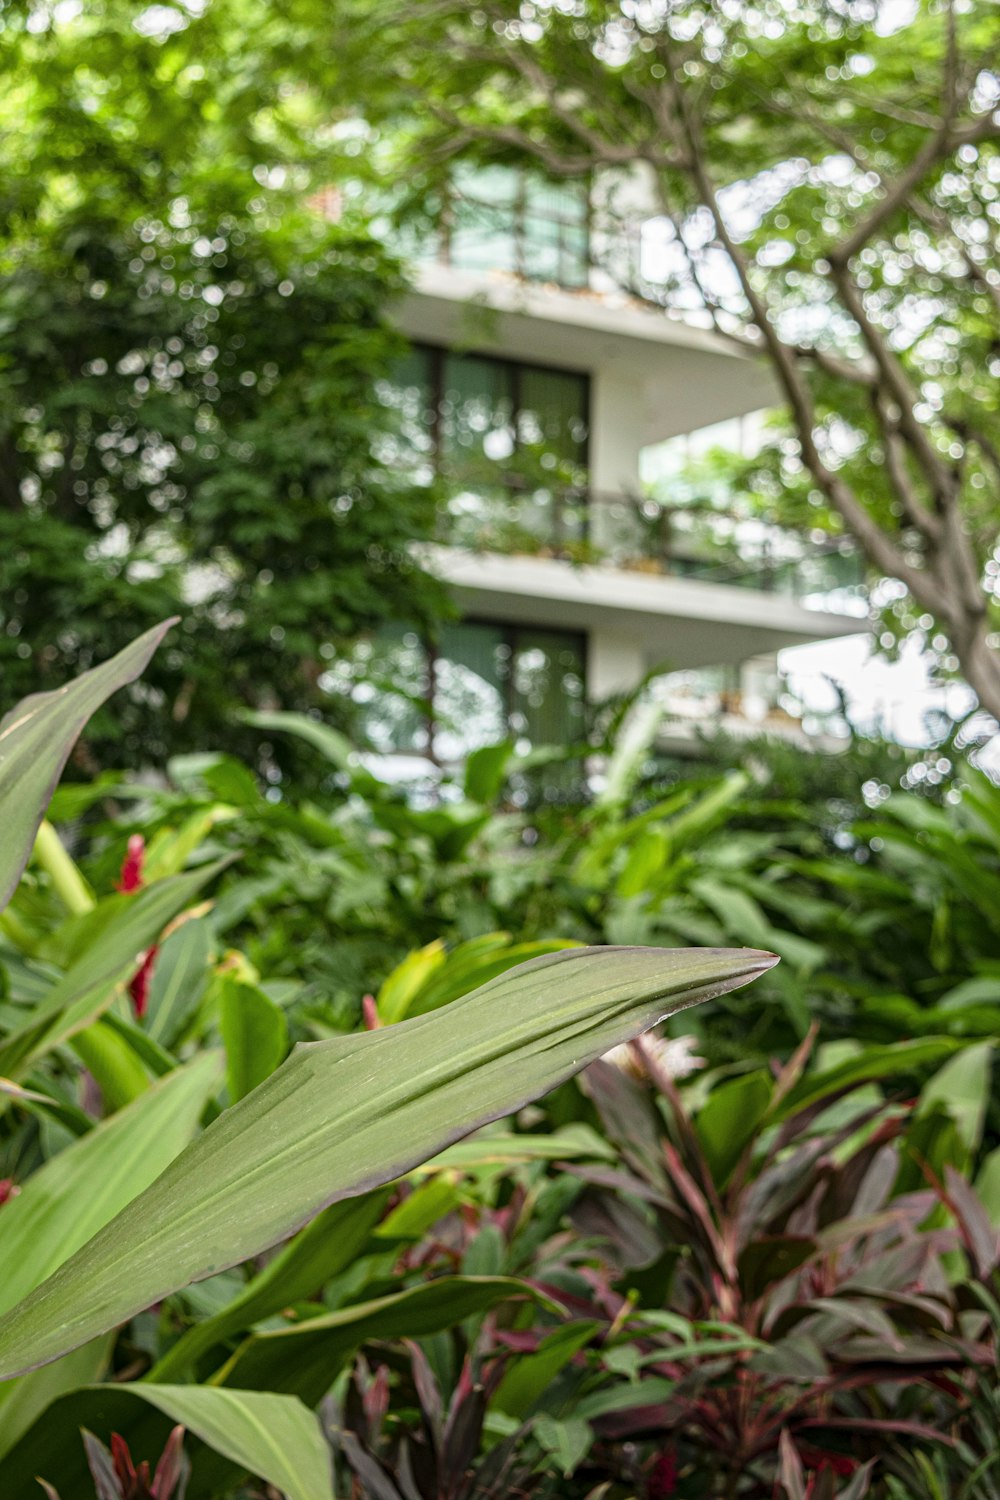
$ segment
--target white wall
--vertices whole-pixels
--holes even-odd
[[[595,629],[588,632],[587,651],[587,701],[598,703],[612,696],[635,688],[643,677],[646,667],[641,637],[636,634],[603,629]]]
[[[607,493],[634,493],[638,490],[640,453],[643,446],[645,419],[645,394],[642,382],[630,376],[625,362],[599,368],[592,377],[590,448],[591,483],[594,490]]]

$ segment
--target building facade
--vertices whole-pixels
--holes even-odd
[[[380,645],[386,677],[426,686],[369,728],[379,748],[450,762],[508,733],[525,744],[566,743],[581,733],[585,706],[634,689],[652,673],[662,673],[677,734],[704,721],[706,709],[729,729],[765,728],[795,736],[800,730],[776,702],[774,662],[780,648],[858,632],[860,597],[845,556],[728,516],[677,486],[644,484],[644,461],[668,444],[774,405],[778,398],[768,371],[712,333],[670,315],[634,290],[643,279],[641,218],[628,229],[596,211],[593,189],[543,182],[515,168],[497,166],[460,178],[439,233],[418,248],[413,287],[398,315],[412,348],[382,394],[398,413],[398,435],[385,457],[439,492],[439,532],[429,563],[453,588],[463,617],[431,649],[406,630]]]

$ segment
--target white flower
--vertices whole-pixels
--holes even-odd
[[[648,1054],[652,1062],[668,1074],[675,1081],[686,1077],[706,1065],[706,1059],[693,1054],[693,1050],[697,1043],[697,1038],[692,1035],[670,1038],[647,1034],[641,1038],[639,1049],[631,1043],[621,1044],[605,1054],[603,1060],[617,1067],[630,1076],[642,1080],[648,1076],[642,1062],[642,1052]]]

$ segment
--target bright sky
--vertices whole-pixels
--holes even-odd
[[[830,683],[836,683],[845,695],[853,725],[862,732],[880,731],[903,745],[916,748],[932,747],[941,738],[933,720],[942,712],[950,719],[960,718],[974,707],[975,697],[965,684],[957,682],[941,686],[933,684],[930,677],[931,659],[915,637],[903,645],[899,660],[892,662],[879,652],[871,636],[863,634],[792,648],[779,653],[779,666],[793,695],[818,715],[837,711],[838,697]],[[979,767],[1000,781],[1000,735],[996,735],[972,758]]]

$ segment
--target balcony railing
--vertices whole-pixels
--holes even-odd
[[[670,507],[648,497],[573,487],[541,486],[512,481],[505,484],[454,487],[439,509],[438,541],[474,551],[555,558],[581,565],[603,563],[648,574],[681,577],[783,595],[811,607],[860,614],[866,607],[863,566],[857,552],[838,538],[807,542],[797,535],[715,510],[705,512],[686,506]]]
[[[455,188],[442,207],[436,227],[400,244],[398,232],[394,237],[398,247],[418,260],[440,262],[458,270],[505,273],[521,280],[552,284],[567,290],[604,294],[616,292],[662,307],[666,299],[667,289],[663,268],[671,260],[665,249],[670,232],[665,219],[613,211],[609,206],[591,203],[585,183],[548,184],[542,179],[510,169],[507,180],[495,178],[506,169],[493,168],[493,178],[477,173]]]

